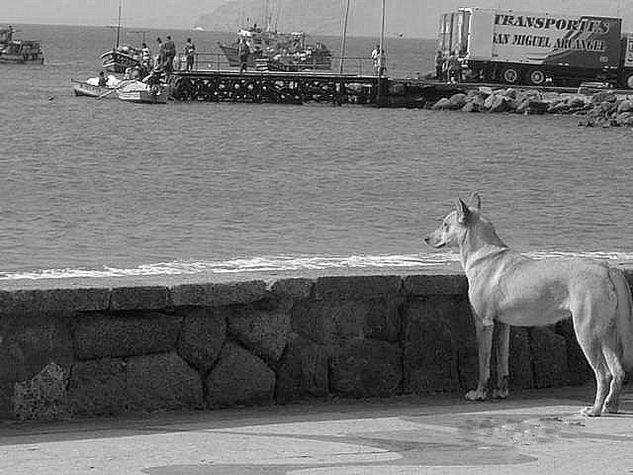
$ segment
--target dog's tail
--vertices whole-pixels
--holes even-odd
[[[622,362],[626,370],[633,368],[633,300],[631,288],[624,273],[618,269],[609,268],[609,277],[615,289],[617,298],[616,319],[616,327],[622,349]]]

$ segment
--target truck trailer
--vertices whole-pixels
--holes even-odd
[[[578,15],[518,12],[511,10],[468,8],[461,8],[454,12],[442,14],[440,20],[438,43],[438,56],[446,61],[457,58],[461,66],[461,77],[468,81],[496,82],[513,85],[522,84],[538,86],[547,84],[570,86],[576,86],[585,81],[598,81],[608,83],[613,86],[633,89],[633,34],[622,34],[622,22],[620,18]]]

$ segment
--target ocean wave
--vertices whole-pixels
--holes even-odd
[[[410,271],[447,268],[459,269],[459,255],[454,252],[440,252],[442,253],[395,255],[310,256],[281,256],[247,257],[222,260],[196,261],[192,262],[180,261],[152,263],[127,268],[106,266],[97,269],[83,268],[63,268],[8,272],[0,272],[0,281],[21,280],[126,277],[191,275],[204,273],[217,274],[239,274],[294,271],[317,271],[364,270],[368,271],[389,269]],[[608,260],[615,264],[633,265],[633,253],[621,252],[581,252],[559,251],[533,251],[525,254],[536,259],[556,257],[586,257],[601,260]]]

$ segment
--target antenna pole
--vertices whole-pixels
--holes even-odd
[[[344,18],[343,31],[341,47],[341,54],[339,70],[339,74],[343,74],[346,43],[346,35],[350,5],[350,0],[346,0],[346,8]]]
[[[382,0],[381,25],[380,43],[379,48],[380,49],[379,54],[379,58],[378,62],[379,70],[378,72],[379,76],[383,76],[385,67],[384,63],[385,59],[384,48],[385,23],[385,14],[386,0]]]

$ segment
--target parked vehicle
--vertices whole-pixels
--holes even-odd
[[[465,80],[540,86],[549,83],[560,85],[576,86],[585,81],[602,81],[617,87],[633,88],[633,34],[621,34],[622,19],[596,16],[517,12],[510,10],[470,8],[461,8],[454,12],[441,14],[438,44],[438,50],[445,59],[456,55],[461,65],[461,78]]]

